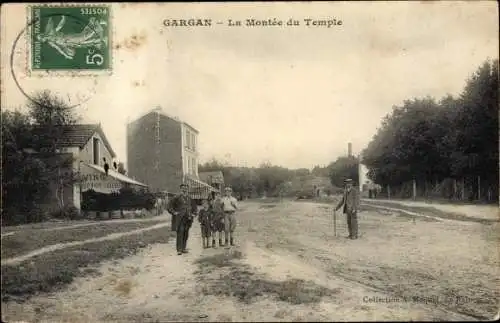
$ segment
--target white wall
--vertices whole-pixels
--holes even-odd
[[[189,174],[198,177],[198,170],[199,156],[198,149],[199,151],[198,142],[198,134],[192,130],[183,123],[181,127],[182,131],[182,156],[183,174]],[[191,140],[194,135],[196,147],[195,145],[196,150],[194,150],[187,148],[188,144],[186,140],[186,135],[189,131]],[[189,159],[191,161],[194,173],[190,172],[189,167],[190,163]]]
[[[99,138],[99,144],[100,156],[99,165],[103,167],[103,162],[102,158],[105,157],[111,168],[113,159],[110,152],[104,144],[101,136],[96,132],[89,140],[85,146],[81,149],[77,147],[72,147],[62,148],[60,152],[68,153],[72,153],[74,159],[73,164],[73,170],[76,172],[81,171],[80,161],[86,163],[93,164],[93,138]],[[73,204],[76,208],[80,209],[81,205],[81,188],[80,183],[76,183],[73,187],[72,191],[73,199]]]
[[[103,157],[105,157],[109,164],[111,168],[113,159],[110,153],[104,144],[102,139],[98,133],[95,133],[80,152],[80,160],[89,164],[93,164],[93,138],[99,138],[99,166],[103,166]]]
[[[359,164],[359,189],[362,190],[363,185],[368,183],[372,183],[372,181],[368,178],[367,173],[368,175],[368,169],[365,165],[361,164]]]

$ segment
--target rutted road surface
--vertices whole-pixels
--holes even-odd
[[[333,234],[331,206],[305,202],[264,203],[244,202],[238,217],[238,247],[202,250],[197,223],[193,228],[189,243],[190,254],[176,256],[173,240],[167,245],[154,245],[129,258],[103,264],[99,269],[102,275],[77,279],[66,291],[32,298],[27,304],[3,303],[2,313],[5,319],[78,322],[247,321],[288,321],[457,320],[492,319],[498,311],[498,225],[459,221],[438,222],[428,218],[403,216],[387,210],[379,211],[372,209],[360,213],[360,240],[348,240],[344,217],[339,215],[337,238]]]

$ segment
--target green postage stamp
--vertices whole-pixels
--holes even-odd
[[[32,6],[29,13],[31,17],[30,22],[30,36],[31,58],[30,63],[32,71],[43,70],[107,70],[111,68],[110,31],[110,7],[103,5],[77,5],[41,6]]]

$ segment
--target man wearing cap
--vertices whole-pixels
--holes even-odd
[[[194,203],[193,204],[188,194],[188,187],[185,183],[180,185],[181,193],[170,200],[167,209],[172,216],[172,230],[176,232],[176,247],[178,255],[180,255],[187,252],[186,247],[189,234],[189,230],[193,222],[194,214],[196,214],[197,209]]]
[[[225,245],[229,244],[228,243],[228,237],[230,238],[230,242],[231,246],[234,246],[234,232],[236,225],[235,213],[238,208],[237,205],[237,200],[232,195],[232,189],[229,187],[225,187],[225,196],[221,199],[223,212],[224,212],[225,236]]]
[[[358,231],[357,212],[359,208],[359,195],[357,190],[353,188],[352,179],[345,179],[345,188],[342,199],[338,204],[335,209],[336,212],[344,204],[343,213],[346,214],[349,234],[350,239],[358,239]]]

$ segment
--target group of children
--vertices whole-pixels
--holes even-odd
[[[224,230],[224,215],[220,204],[218,199],[212,199],[211,201],[207,200],[203,200],[202,204],[202,208],[199,212],[198,218],[200,223],[202,240],[203,240],[203,248],[208,248],[209,246],[210,238],[212,238],[212,248],[216,248],[216,237],[218,232],[219,246],[222,246],[222,234]]]
[[[201,234],[203,242],[203,248],[210,248],[210,237],[212,240],[212,248],[216,248],[216,238],[218,232],[218,238],[219,246],[227,246],[229,241],[228,237],[230,236],[230,244],[234,246],[233,235],[236,223],[233,214],[237,207],[235,198],[231,196],[231,189],[227,187],[225,191],[226,196],[222,199],[219,192],[214,192],[210,200],[203,200],[202,205],[202,209],[199,211],[198,218],[201,228]],[[223,245],[223,231],[225,240]]]

